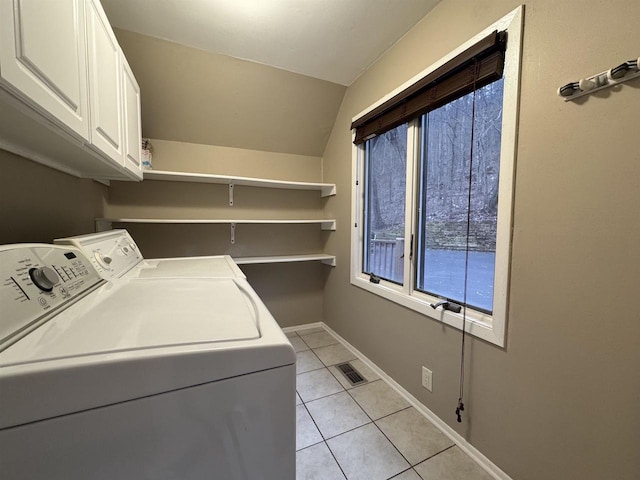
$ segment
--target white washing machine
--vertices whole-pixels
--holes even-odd
[[[229,255],[150,259],[144,259],[136,243],[127,231],[123,229],[114,230],[53,240],[55,244],[70,245],[77,247],[90,259],[93,266],[104,279],[110,280],[125,276],[129,278],[192,277],[247,278]]]
[[[208,479],[293,480],[295,476],[295,352],[275,321],[244,278],[134,278],[105,282],[80,250],[67,246],[39,245],[12,245],[0,248],[0,469],[3,479],[55,480],[132,479]]]

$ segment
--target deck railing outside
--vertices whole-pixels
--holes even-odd
[[[370,240],[369,266],[370,272],[383,278],[397,282],[403,282],[403,274],[404,242],[404,238],[397,238],[395,239],[374,239]]]

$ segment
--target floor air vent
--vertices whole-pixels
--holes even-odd
[[[352,385],[357,385],[368,381],[348,362],[341,364],[335,365]]]

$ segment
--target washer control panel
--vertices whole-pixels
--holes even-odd
[[[86,257],[77,249],[66,246],[32,244],[22,245],[12,245],[0,246],[0,350],[48,319],[50,314],[71,303],[91,289],[104,282]]]
[[[90,260],[93,266],[103,279],[110,280],[120,277],[143,260],[142,254],[132,238],[124,228],[110,231],[54,240],[55,244],[71,245],[80,249]]]

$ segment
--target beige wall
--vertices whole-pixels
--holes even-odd
[[[444,0],[347,91],[324,155],[324,181],[337,183],[340,194],[326,203],[325,215],[338,218],[339,230],[327,240],[327,249],[338,254],[338,267],[325,273],[324,314],[327,323],[370,358],[516,480],[584,479],[636,479],[640,470],[640,374],[640,301],[638,296],[640,264],[640,224],[637,209],[640,204],[640,158],[636,141],[640,115],[640,78],[577,103],[565,103],[554,93],[559,86],[639,55],[640,33],[628,20],[640,17],[640,3],[635,0],[600,2],[536,0],[527,3],[525,16],[508,335],[506,350],[475,339],[467,343],[466,417],[462,426],[455,423],[460,345],[460,333],[349,284],[350,206],[351,154],[349,123],[353,116],[513,9],[519,2],[504,0]],[[434,370],[434,392],[430,393],[420,387],[420,365]]]
[[[321,155],[323,151],[346,87],[340,85],[263,65],[207,52],[123,30],[115,29],[118,40],[141,87],[143,136],[184,142],[307,155]]]
[[[94,218],[102,216],[102,209],[109,191],[104,185],[87,179],[79,179],[52,169],[0,149],[0,190],[1,194],[0,207],[0,244],[31,242],[51,243],[54,238],[94,232]]]
[[[156,139],[150,139],[153,149],[153,169],[189,172],[209,173],[223,175],[253,177],[258,176],[271,179],[310,182],[322,182],[322,158],[318,156],[299,155],[290,153],[279,153],[257,150],[181,142]]]

